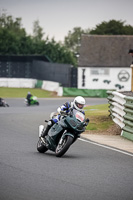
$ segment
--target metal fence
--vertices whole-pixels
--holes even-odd
[[[61,86],[66,87],[77,87],[77,69],[71,65],[70,64],[66,64],[52,63],[47,60],[48,59],[43,56],[0,56],[0,77],[17,78],[34,78],[40,80],[45,80],[59,82]]]

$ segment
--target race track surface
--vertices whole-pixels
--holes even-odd
[[[36,146],[38,138],[38,127],[40,124],[44,124],[44,120],[49,118],[50,113],[67,100],[71,100],[72,99],[59,98],[54,99],[39,99],[40,105],[38,106],[26,107],[23,102],[23,99],[5,99],[10,106],[9,108],[0,108],[0,200],[54,200],[129,200],[133,200],[133,191],[132,187],[133,181],[133,158],[129,156],[92,144],[79,140],[71,146],[67,153],[61,158],[56,158],[54,152],[49,151],[44,154],[40,154],[36,149]],[[101,99],[87,98],[87,104],[91,105],[107,103],[107,99]]]

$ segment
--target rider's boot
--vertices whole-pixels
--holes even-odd
[[[52,127],[53,123],[50,121],[52,120],[48,121],[48,123],[46,129],[42,131],[42,133],[41,137],[43,137],[43,138],[47,135],[50,128]]]

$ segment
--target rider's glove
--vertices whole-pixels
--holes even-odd
[[[90,120],[87,118],[86,121],[86,127],[88,125]]]
[[[66,111],[62,110],[60,112],[61,115],[66,115]]]
[[[89,121],[88,117],[85,121],[84,126],[87,126],[89,122]]]
[[[88,124],[90,120],[87,118],[86,121]]]

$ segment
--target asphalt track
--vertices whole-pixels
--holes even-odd
[[[36,147],[38,136],[38,126],[44,123],[44,119],[48,119],[51,112],[56,110],[57,107],[67,100],[64,98],[58,98],[54,99],[39,99],[40,106],[26,107],[23,102],[23,99],[5,99],[10,106],[9,108],[0,108],[0,200],[45,200],[43,199],[50,200],[95,200],[133,200],[133,191],[132,187],[133,181],[133,158],[127,155],[86,142],[79,140],[71,146],[67,153],[61,158],[55,157],[54,152],[49,151],[43,155],[37,152]],[[92,98],[87,100],[87,104],[92,105],[106,103],[106,99],[96,99]]]

